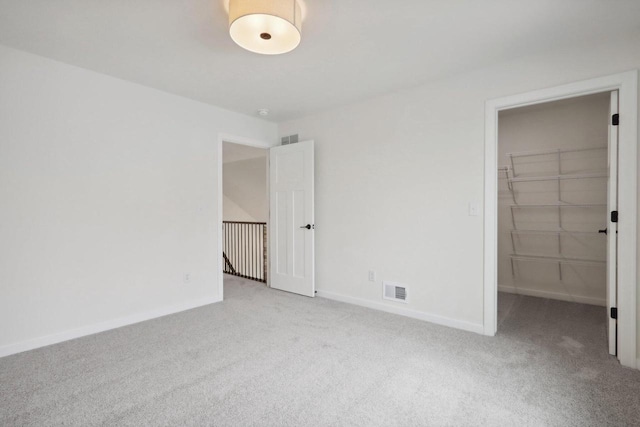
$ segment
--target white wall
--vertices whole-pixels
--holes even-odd
[[[276,139],[276,125],[27,53],[0,46],[0,275],[0,355],[10,353],[217,300],[220,294],[217,266],[217,141],[219,132],[270,142]],[[186,273],[192,276],[189,284],[182,283]]]
[[[316,246],[317,286],[320,294],[342,297],[365,304],[412,310],[411,314],[478,331],[482,330],[483,310],[483,217],[468,215],[468,202],[477,202],[482,213],[484,149],[484,117],[486,100],[619,72],[640,67],[640,37],[635,35],[611,45],[591,46],[569,51],[556,51],[450,77],[418,87],[281,124],[279,128],[280,135],[299,133],[301,138],[316,140]],[[411,301],[406,305],[382,300],[380,279],[399,281],[408,285]],[[367,281],[367,271],[371,269],[378,271],[378,283]]]
[[[558,201],[558,181],[515,182],[511,192],[508,188],[505,173],[501,171],[499,184],[498,235],[498,284],[501,291],[600,305],[606,305],[606,264],[566,263],[562,268],[562,281],[557,263],[526,260],[514,260],[512,269],[510,253],[596,260],[606,261],[606,235],[596,233],[607,225],[607,177],[565,180],[560,182],[562,202],[574,204],[603,204],[599,206],[568,208],[535,208],[511,209],[514,199],[517,204],[552,204]],[[503,166],[512,166],[507,153],[531,152],[538,150],[572,149],[602,147],[601,149],[561,154],[562,173],[607,172],[608,153],[607,149],[610,94],[605,93],[505,111],[499,114],[498,163]],[[546,175],[558,175],[558,156],[554,153],[542,155],[514,158],[514,166],[518,176]],[[516,230],[557,230],[562,224],[562,229],[577,232],[573,234],[512,234],[514,220]]]
[[[225,195],[223,197],[223,221],[236,221],[257,222],[256,218],[253,217],[248,213],[241,207],[231,199]]]
[[[265,155],[263,157],[224,163],[223,168],[223,191],[226,198],[232,201],[256,221],[261,222],[267,222],[268,218],[267,172],[267,150],[263,150]],[[232,218],[225,214],[224,219],[231,220],[242,221],[242,219]]]

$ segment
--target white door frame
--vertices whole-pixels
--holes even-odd
[[[497,330],[497,196],[498,189],[497,164],[498,132],[498,113],[503,110],[603,92],[619,90],[619,112],[620,118],[619,135],[618,192],[619,196],[618,207],[620,213],[618,228],[618,357],[622,365],[637,368],[636,349],[636,315],[637,301],[636,297],[637,259],[637,193],[638,177],[637,173],[638,70],[626,72],[535,91],[500,98],[487,101],[485,107],[484,219],[484,334],[494,336]]]
[[[258,148],[269,149],[277,144],[271,144],[265,141],[248,138],[240,136],[223,133],[219,133],[217,141],[217,160],[216,164],[217,170],[217,225],[218,231],[217,246],[218,288],[218,295],[221,302],[224,298],[224,291],[223,242],[223,143],[225,142],[243,145]],[[267,175],[265,177],[268,187],[268,178],[269,170],[267,166]],[[267,230],[269,230],[269,219],[267,215]],[[269,282],[269,273],[267,276],[267,285]],[[269,255],[269,251],[267,251],[267,258]],[[267,186],[267,195],[269,190]]]

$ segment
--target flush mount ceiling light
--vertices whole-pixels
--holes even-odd
[[[286,53],[294,49],[299,45],[301,38],[301,10],[296,0],[229,0],[229,30],[231,38],[241,47],[255,53],[272,55]]]

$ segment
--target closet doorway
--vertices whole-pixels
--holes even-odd
[[[503,249],[499,254],[498,247],[499,235],[498,231],[499,191],[501,200],[505,195],[499,175],[503,174],[502,180],[508,180],[506,167],[510,166],[499,158],[499,114],[508,110],[539,105],[543,109],[543,104],[566,100],[569,105],[572,99],[590,95],[605,94],[611,98],[613,92],[618,94],[618,113],[609,110],[607,124],[610,132],[615,131],[618,143],[617,172],[617,186],[617,208],[609,211],[611,191],[607,182],[607,204],[602,221],[606,222],[607,233],[604,238],[608,242],[613,236],[617,241],[612,252],[608,246],[604,259],[604,273],[600,272],[600,278],[604,274],[605,282],[615,277],[615,299],[605,286],[605,298],[610,308],[592,304],[597,301],[583,299],[582,302],[567,302],[579,307],[589,307],[601,313],[600,319],[604,318],[604,326],[598,326],[602,332],[598,351],[614,353],[622,365],[635,368],[639,365],[636,352],[637,332],[637,224],[638,218],[637,193],[638,183],[637,179],[638,95],[638,70],[631,71],[505,97],[487,101],[485,118],[484,223],[484,334],[495,335],[498,330],[498,289],[501,284],[504,291],[512,291],[510,295],[521,297],[534,298],[538,301],[556,303],[566,302],[558,298],[550,298],[550,294],[536,297],[523,295],[522,289],[529,289],[518,283],[520,294],[515,294],[508,284],[499,283],[497,278],[504,279],[504,261],[499,264],[499,260],[504,254]],[[559,246],[555,235],[555,258],[546,260],[554,255],[537,253],[524,253],[522,244],[519,253],[512,249],[507,265],[510,270],[511,255],[521,264],[538,262],[538,267],[533,269],[535,274],[546,275],[549,279],[552,268],[559,277],[562,268],[562,280],[567,280],[567,274],[581,276],[574,271],[568,274],[566,265],[570,262],[586,261],[599,261],[602,265],[602,257],[594,259],[581,257],[588,252],[565,262],[564,258],[568,258],[566,249],[576,250],[576,242],[573,247],[561,241]],[[558,218],[558,209],[563,210],[580,208],[559,206],[566,195],[565,190],[571,188],[565,186],[556,191],[556,201],[547,203],[534,199],[550,196],[541,191],[532,190],[528,196],[532,199],[527,205],[549,204],[554,206],[535,207],[531,206],[515,207],[513,209],[527,210],[556,208],[555,228],[542,228],[542,223],[551,226],[550,218],[539,220],[539,229],[520,228],[513,234],[540,231],[535,238],[546,233],[554,235],[564,231],[595,231],[582,229],[566,230],[560,227],[568,226],[570,217],[575,214],[561,212]],[[581,343],[569,338],[566,342],[553,342],[554,348],[563,347],[570,352],[581,348]],[[536,320],[545,320],[544,310],[535,313],[523,324],[523,328],[537,324]],[[572,309],[559,314],[559,325],[570,324]],[[571,180],[571,178],[557,177],[564,171],[571,171],[572,165],[569,169],[555,170],[555,179],[548,180],[557,183]],[[533,223],[532,212],[520,217],[522,223]],[[572,202],[577,205],[603,205],[602,198],[598,201],[580,203]],[[516,205],[525,203],[517,200],[518,194],[514,194],[510,204]],[[589,173],[602,174],[604,172],[580,172],[573,170],[575,174],[585,175]],[[544,330],[539,330],[539,334],[532,337],[536,339],[544,337]],[[534,170],[529,170],[527,175],[519,178],[531,177],[535,175]],[[583,196],[596,187],[589,187],[582,191]],[[573,198],[581,192],[577,187],[571,194]],[[517,266],[514,266],[512,276],[518,275]],[[598,299],[593,293],[586,293],[587,297]],[[523,151],[512,150],[512,154],[523,154]],[[613,344],[612,348],[607,344],[610,336]],[[518,170],[515,170],[512,180],[517,178]],[[604,228],[600,224],[596,231],[603,230],[604,236]],[[568,157],[578,154],[560,153]],[[535,244],[529,243],[528,249],[533,249]],[[615,253],[614,262],[610,262],[611,255]],[[591,262],[589,267],[596,268],[595,262]],[[545,245],[538,242],[538,250]],[[562,168],[567,167],[561,158]],[[529,255],[529,259],[525,260],[522,255]],[[611,171],[607,167],[607,179]],[[588,221],[583,221],[582,226],[586,226]],[[617,233],[612,233],[613,228],[617,228]],[[542,151],[542,147],[531,151]],[[607,140],[607,154],[610,146]],[[558,267],[558,261],[562,261],[562,265]],[[615,330],[615,334],[610,333],[609,330]],[[501,328],[505,331],[504,321]],[[500,243],[501,249],[506,244]],[[519,270],[524,273],[524,266]],[[588,282],[594,278],[587,277]],[[525,244],[523,236],[521,243]],[[570,288],[571,293],[576,288]],[[539,259],[532,259],[537,255]],[[579,221],[573,218],[574,223]]]
[[[563,341],[570,351],[609,347],[609,354],[616,355],[616,321],[606,314],[616,307],[616,273],[617,224],[610,221],[609,212],[617,212],[617,127],[611,118],[616,117],[618,106],[618,91],[611,91],[500,111],[498,120],[498,330],[515,330],[520,333],[544,336],[553,341]]]

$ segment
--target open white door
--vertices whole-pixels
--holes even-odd
[[[607,221],[607,294],[608,335],[609,347],[609,353],[613,355],[617,355],[617,321],[613,313],[617,310],[617,241],[617,213],[618,205],[617,201],[618,195],[617,191],[618,171],[618,126],[614,122],[614,116],[617,117],[618,111],[618,91],[611,92],[609,127],[608,156],[609,172],[608,180]]]
[[[314,141],[304,141],[294,144],[270,148],[270,230],[269,234],[270,246],[270,287],[311,297],[315,296],[314,265]]]

